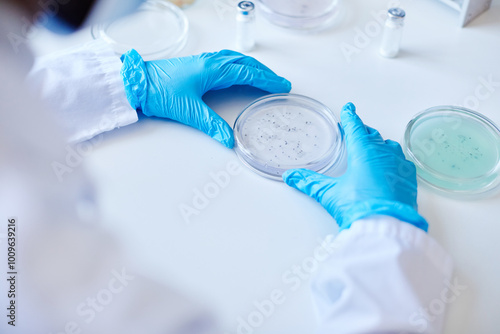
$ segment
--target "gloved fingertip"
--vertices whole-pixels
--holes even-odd
[[[198,116],[202,121],[199,125],[194,127],[198,128],[208,135],[222,144],[228,148],[233,148],[234,144],[234,137],[233,130],[227,123],[224,119],[223,119],[206,105],[202,102],[199,102],[198,106],[199,110],[204,111]]]
[[[390,146],[397,150],[398,152],[401,151],[402,153],[402,148],[400,144],[396,141],[389,139],[388,139],[384,141],[386,145]]]
[[[286,170],[282,175],[282,177],[283,181],[289,185],[292,185],[297,179],[301,178],[301,169],[288,169],[290,170]]]
[[[340,117],[341,119],[341,124],[343,128],[347,138],[348,142],[354,139],[367,134],[367,129],[363,122],[357,114],[355,105],[352,102],[346,103],[342,109]]]
[[[276,78],[273,83],[266,83],[267,87],[265,87],[262,89],[269,91],[269,92],[274,94],[279,93],[288,93],[290,92],[292,87],[291,82],[284,78],[280,77],[276,77],[277,81]]]
[[[316,176],[321,175],[311,170],[299,168],[300,169],[291,169],[284,172],[282,176],[284,182],[291,186],[296,188],[300,188],[308,183],[309,178],[312,177],[316,181]]]
[[[282,174],[282,178],[284,182],[288,184],[288,179],[289,179],[291,175],[295,170],[291,169],[286,171]]]
[[[222,144],[228,148],[231,149],[234,147],[234,138],[231,134],[231,136],[221,141]]]
[[[335,179],[316,172],[308,169],[292,169],[286,171],[282,176],[285,183],[289,186],[296,189],[313,198],[323,205],[323,196],[325,192],[336,184],[336,180]]]
[[[355,105],[351,102],[349,102],[345,104],[342,109],[343,112],[346,112],[352,115],[356,114],[356,109]]]
[[[231,150],[234,146],[234,137],[231,129],[231,131],[230,131],[226,129],[220,129],[215,133],[210,136]]]

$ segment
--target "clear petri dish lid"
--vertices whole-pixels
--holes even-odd
[[[310,31],[321,30],[330,26],[338,19],[341,5],[340,0],[296,0],[292,1],[286,0],[259,0],[260,4],[260,8],[263,15],[267,20],[274,24],[285,28]]]
[[[432,188],[453,197],[472,198],[484,197],[493,193],[497,190],[500,183],[500,131],[497,125],[482,114],[462,107],[452,106],[438,106],[426,110],[413,118],[406,127],[403,143],[404,152],[408,159],[414,162],[417,168],[418,179]]]
[[[337,119],[331,110],[320,102],[305,96],[293,94],[272,94],[255,100],[243,110],[234,123],[235,149],[236,153],[243,163],[259,175],[276,180],[282,180],[282,175],[287,169],[306,168],[320,173],[331,172],[338,168],[343,168],[345,160],[345,147],[342,129]]]
[[[114,21],[92,26],[91,31],[92,37],[96,39],[100,38],[110,44],[116,53],[120,55],[133,48],[137,50],[145,60],[151,60],[170,57],[174,56],[183,49],[187,41],[189,24],[187,18],[182,10],[173,4],[169,2],[161,0],[148,0],[140,6],[136,13]]]

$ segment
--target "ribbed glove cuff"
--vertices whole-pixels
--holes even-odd
[[[347,229],[356,221],[364,218],[368,218],[372,216],[381,215],[390,216],[413,225],[427,232],[428,228],[428,223],[412,206],[399,202],[379,200],[371,200],[369,201],[359,202],[349,208],[348,212],[343,212],[342,217],[337,222],[339,225],[339,230]]]
[[[129,102],[134,109],[144,112],[147,99],[147,90],[148,86],[147,77],[147,70],[145,62],[136,50],[132,49],[131,50],[122,55],[120,58],[123,64],[120,73],[124,83],[126,95]]]

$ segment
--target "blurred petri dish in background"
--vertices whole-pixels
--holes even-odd
[[[196,1],[194,0],[166,0],[172,3],[181,8],[185,8],[190,6]]]
[[[340,8],[340,0],[296,0],[292,1],[288,0],[259,0],[262,14],[267,20],[276,25],[286,28],[298,30],[313,31],[321,30],[326,28],[333,24],[339,16]]]
[[[415,163],[419,180],[436,190],[454,197],[475,198],[483,197],[495,191],[500,183],[500,131],[497,125],[483,115],[476,112],[462,107],[450,106],[438,106],[426,110],[413,118],[406,127],[403,145],[404,152],[408,159]]]
[[[282,175],[286,170],[296,168],[306,168],[321,173],[333,173],[345,167],[345,147],[342,129],[337,119],[331,110],[320,102],[305,96],[293,94],[273,94],[257,99],[244,109],[235,121],[234,129],[235,141],[235,151],[243,163],[259,175],[276,180],[282,180]]]
[[[100,38],[107,42],[119,56],[124,53],[133,48],[146,60],[151,60],[171,57],[177,55],[183,48],[187,41],[189,26],[187,18],[182,10],[175,5],[169,2],[161,0],[148,0],[140,6],[136,13],[114,21],[93,26],[91,30],[92,37],[96,39]]]

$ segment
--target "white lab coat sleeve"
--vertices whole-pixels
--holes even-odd
[[[123,82],[120,75],[121,63],[119,58],[106,43],[100,40],[96,40],[76,47],[37,58],[27,80],[28,85],[53,111],[57,122],[65,129],[70,142],[76,142],[89,139],[101,133],[136,122],[138,118],[137,113],[130,105],[126,97]]]
[[[312,280],[312,295],[316,306],[320,324],[319,334],[414,333],[441,333],[444,319],[446,306],[454,300],[463,288],[456,279],[452,281],[452,262],[449,256],[434,239],[420,229],[391,217],[380,216],[358,221],[352,224],[351,228],[343,231],[331,242],[331,255],[322,265]]]

